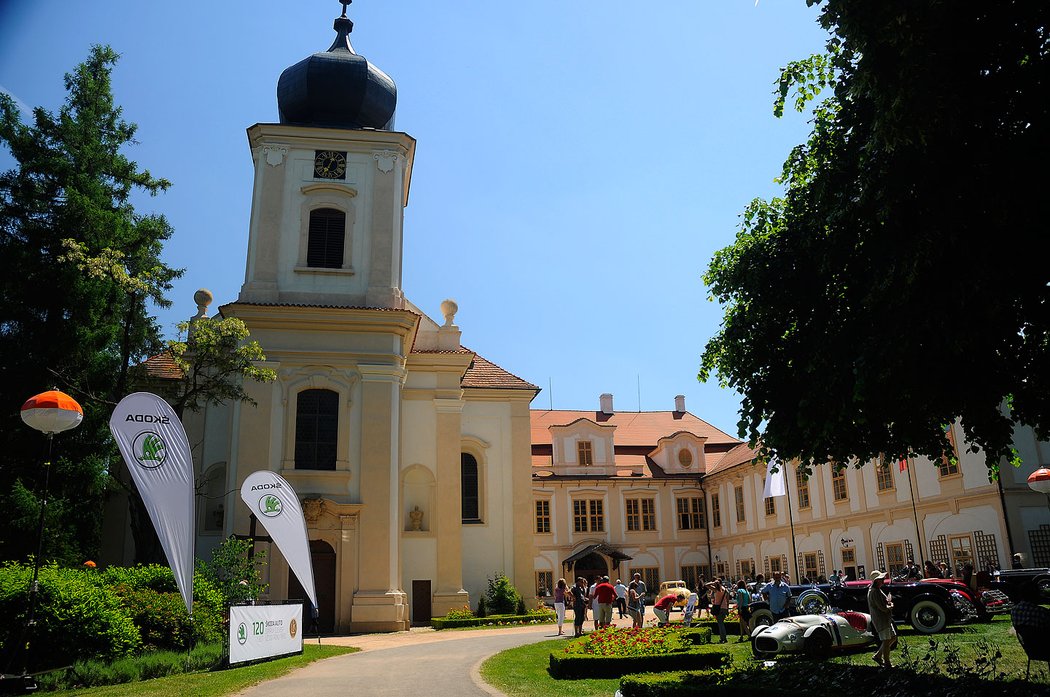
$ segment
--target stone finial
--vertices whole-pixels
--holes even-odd
[[[213,294],[207,289],[201,288],[196,291],[193,296],[193,300],[197,306],[197,314],[192,317],[191,321],[202,318],[207,316],[207,312],[208,308],[213,301]]]
[[[458,305],[453,299],[446,299],[440,304],[440,309],[445,321],[444,327],[451,327],[455,326],[454,323],[455,315],[458,311]]]

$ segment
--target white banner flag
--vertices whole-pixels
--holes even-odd
[[[306,524],[299,498],[288,482],[274,471],[262,470],[249,474],[240,488],[241,498],[262,524],[287,561],[290,569],[295,573],[314,609],[318,608]]]
[[[151,393],[139,392],[126,396],[116,407],[110,420],[110,428],[156,530],[189,614],[193,614],[194,526],[195,514],[194,479],[190,446],[183,426],[170,406],[161,398]]]
[[[785,475],[786,465],[775,460],[771,459],[768,464],[763,496],[765,498],[786,496],[786,479]],[[776,473],[772,470],[776,468]]]

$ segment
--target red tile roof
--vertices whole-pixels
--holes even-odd
[[[168,379],[176,380],[184,378],[184,372],[176,363],[172,354],[168,350],[147,359],[147,360],[139,366],[144,370],[147,377],[157,379]]]
[[[532,445],[552,444],[550,427],[565,425],[582,418],[604,425],[615,425],[614,446],[646,446],[655,449],[660,438],[670,436],[677,432],[686,431],[707,439],[707,447],[714,445],[735,446],[739,441],[688,412],[661,411],[653,412],[616,412],[611,415],[593,411],[555,410],[531,410]]]
[[[720,459],[709,458],[707,464],[707,472],[708,474],[725,469],[732,466],[750,462],[756,457],[757,452],[746,443],[742,443],[726,453]]]
[[[540,388],[518,377],[479,355],[475,354],[474,359],[461,380],[461,387],[468,388],[530,390],[538,393]]]

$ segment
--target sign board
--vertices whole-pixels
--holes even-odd
[[[229,664],[233,665],[243,662],[303,652],[302,603],[279,605],[236,605],[230,607],[229,638]]]

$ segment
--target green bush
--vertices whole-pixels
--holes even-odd
[[[485,596],[481,596],[479,599],[476,614],[475,612],[477,618],[485,618],[489,613],[487,605]]]
[[[95,658],[113,660],[130,655],[141,646],[140,632],[124,609],[115,593],[96,584],[95,572],[78,569],[61,569],[52,564],[41,567],[35,615],[37,622],[32,634],[30,670],[67,665],[78,659]],[[9,657],[20,638],[26,617],[29,585],[32,577],[32,567],[10,563],[0,567],[0,618],[0,651]]]
[[[261,568],[266,565],[266,550],[258,550],[249,558],[253,544],[248,540],[240,540],[230,536],[212,551],[212,558],[209,562],[198,561],[196,574],[205,578],[221,592],[224,603],[238,603],[257,599],[269,587],[261,581]]]
[[[518,603],[522,599],[520,594],[510,581],[502,572],[497,572],[494,577],[488,580],[488,588],[486,594],[487,604],[486,608],[487,612],[496,615],[525,614],[517,613]]]
[[[750,697],[757,694],[763,697],[794,697],[799,693],[765,686],[759,690],[749,686],[735,686],[723,684],[726,676],[724,670],[704,670],[626,675],[620,680],[620,692],[623,697],[703,697],[708,695],[720,697]]]
[[[197,572],[193,578],[194,613],[192,625],[170,567],[154,564],[130,567],[110,567],[102,571],[85,573],[98,585],[109,588],[120,598],[126,612],[139,628],[143,643],[147,649],[186,649],[194,644],[217,641],[221,638],[224,613],[223,595],[208,578]]]

